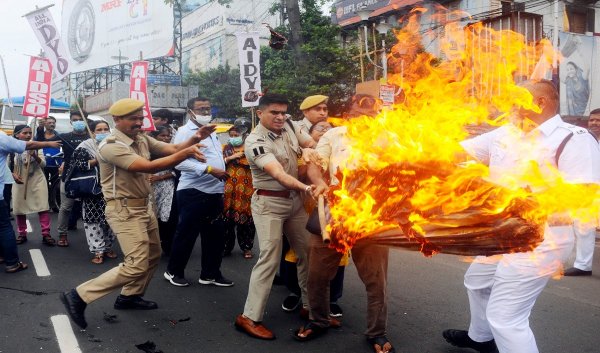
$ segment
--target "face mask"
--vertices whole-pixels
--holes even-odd
[[[212,116],[210,115],[195,115],[195,121],[201,125],[206,125],[210,123],[212,119]]]
[[[110,133],[98,133],[94,135],[97,142],[99,142],[103,141],[106,137],[110,135]]]
[[[243,138],[240,136],[236,137],[231,137],[229,138],[229,142],[232,146],[237,147],[242,145],[243,143]]]
[[[73,123],[72,121],[73,130],[77,132],[81,132],[85,131],[86,127],[85,123],[82,121],[74,121]]]

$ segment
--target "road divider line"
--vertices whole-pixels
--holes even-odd
[[[28,233],[32,233],[33,231],[30,221],[27,218],[26,221],[26,226],[27,224],[26,232]]]
[[[45,277],[50,276],[50,272],[40,249],[31,249],[29,250],[31,258],[37,274],[40,277]]]
[[[69,320],[68,316],[64,315],[56,315],[51,317],[51,320],[59,346],[60,352],[63,353],[82,353],[76,338]]]

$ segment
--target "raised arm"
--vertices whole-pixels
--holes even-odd
[[[136,159],[133,163],[131,163],[127,169],[132,172],[153,173],[171,168],[188,158],[193,158],[202,162],[206,161],[205,157],[199,150],[200,144],[195,144],[186,148],[164,157],[156,159],[151,161],[141,157]]]

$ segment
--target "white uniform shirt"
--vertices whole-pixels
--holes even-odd
[[[544,175],[550,177],[552,173],[552,168],[557,168],[564,179],[572,183],[600,183],[600,148],[593,136],[585,129],[564,122],[559,115],[556,115],[533,130],[526,134],[513,125],[509,124],[461,143],[465,150],[490,168],[490,179],[503,185],[507,183],[507,177],[513,176],[517,178],[527,172],[531,161],[536,161]],[[574,134],[566,144],[556,165],[556,156],[557,150],[562,142],[570,133]]]

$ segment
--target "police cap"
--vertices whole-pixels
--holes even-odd
[[[307,97],[306,97],[300,106],[300,110],[306,110],[325,102],[326,103],[329,97],[328,96],[320,95],[315,95]]]
[[[113,116],[119,117],[128,115],[143,108],[145,103],[141,101],[130,98],[126,98],[116,101],[109,109],[109,113]]]

